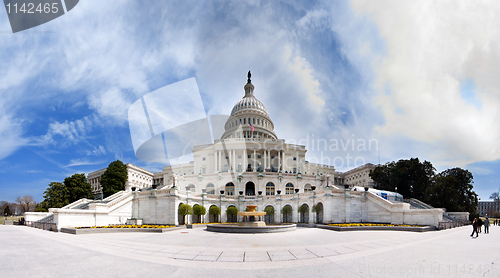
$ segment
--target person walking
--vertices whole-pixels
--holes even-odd
[[[481,233],[482,231],[481,232],[481,228],[483,224],[482,218],[481,220],[480,216],[477,221],[478,222],[477,224],[478,232]]]
[[[476,233],[476,237],[478,237],[478,223],[477,218],[474,218],[472,225],[473,229],[471,236],[472,238],[474,234],[475,233]]]
[[[483,224],[485,228],[485,233],[489,233],[489,229],[490,223],[488,218],[487,216]]]

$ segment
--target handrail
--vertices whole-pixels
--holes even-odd
[[[130,197],[132,197],[132,194],[130,193],[126,194],[125,193],[122,197],[118,198],[117,199],[112,201],[107,204],[107,208],[110,208],[118,203],[119,203],[124,200]]]

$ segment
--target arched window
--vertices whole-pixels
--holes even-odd
[[[306,184],[304,187],[304,192],[307,192],[312,191],[311,185],[310,184]]]
[[[226,195],[234,195],[235,191],[235,187],[233,183],[232,182],[228,182],[230,183],[227,183],[225,187]]]
[[[187,190],[191,191],[195,191],[195,186],[192,184],[191,184],[186,187],[186,191],[189,191]]]
[[[274,196],[275,194],[275,186],[272,182],[268,182],[266,185],[266,196]]]
[[[285,194],[293,194],[294,192],[294,188],[293,184],[289,183],[287,183],[285,189]]]
[[[206,190],[207,194],[215,194],[215,189],[214,184],[210,183],[206,185]]]

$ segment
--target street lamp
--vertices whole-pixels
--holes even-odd
[[[397,186],[395,186],[395,192],[396,194],[395,197],[396,202],[398,197],[397,193],[398,195],[397,190]]]

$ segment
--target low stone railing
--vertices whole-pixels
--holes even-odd
[[[438,228],[439,230],[448,229],[464,226],[472,224],[469,222],[471,221],[465,221],[461,220],[463,221],[457,221],[443,222],[439,222]]]

